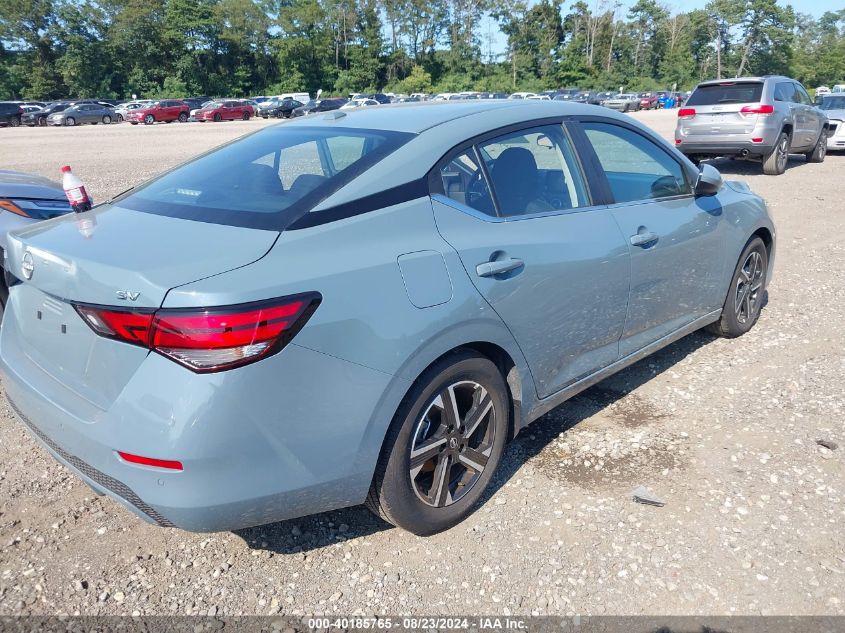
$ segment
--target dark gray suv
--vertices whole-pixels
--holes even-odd
[[[762,161],[764,174],[775,175],[784,173],[789,153],[804,153],[809,162],[822,162],[825,156],[829,123],[824,112],[816,108],[803,86],[795,80],[782,76],[758,77],[707,81],[699,84],[678,113],[675,141],[677,148],[693,160],[722,156],[727,156]]]
[[[20,103],[6,102],[0,101],[0,126],[16,127],[20,125],[23,112]]]

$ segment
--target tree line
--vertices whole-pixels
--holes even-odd
[[[674,12],[655,0],[639,0],[628,8],[616,0],[575,1],[529,0],[0,0],[0,99],[82,97],[176,97],[192,95],[243,96],[305,90],[341,94],[385,89],[402,93],[471,90],[507,92],[577,86],[581,88],[643,90],[666,88],[689,89],[702,79],[765,74],[788,74],[810,86],[845,82],[845,9],[814,18],[776,0],[712,0],[702,9]]]

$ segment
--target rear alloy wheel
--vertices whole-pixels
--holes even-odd
[[[248,121],[250,119],[250,115],[248,112],[244,112],[242,116],[242,118],[244,121]]]
[[[107,115],[104,115],[102,118],[102,123],[105,124],[111,124],[112,121],[111,116]]]
[[[183,112],[179,114],[178,119],[180,123],[186,123],[188,119],[188,115]]]
[[[151,114],[147,114],[144,118],[144,124],[146,125],[150,125],[154,123],[155,119],[153,115]]]
[[[20,117],[13,117],[9,119],[9,126],[12,127],[16,127],[20,126],[21,122],[21,121]]]
[[[827,131],[826,129],[822,131],[816,144],[812,151],[806,153],[805,155],[807,162],[816,163],[822,163],[825,159],[827,147]]]
[[[758,237],[754,237],[746,246],[741,255],[736,267],[720,319],[709,327],[712,332],[723,337],[732,338],[740,336],[751,329],[759,317],[763,304],[768,266],[768,254],[764,242]]]
[[[787,133],[783,132],[779,137],[777,143],[769,154],[764,157],[763,162],[763,173],[767,175],[780,175],[785,172],[788,160],[790,139]]]
[[[496,365],[483,356],[467,351],[446,357],[427,370],[415,384],[400,408],[388,432],[376,470],[367,504],[372,511],[391,523],[419,535],[429,535],[454,526],[467,516],[484,492],[501,458],[508,433],[510,413],[507,386]]]
[[[47,124],[46,117],[39,117],[37,120],[37,125],[40,126],[46,126]]]
[[[215,113],[213,119],[216,122],[220,122],[222,119],[222,117],[220,113],[218,112],[219,113]]]
[[[65,125],[70,126],[74,126],[76,125],[76,121],[74,117],[67,117],[65,120]]]

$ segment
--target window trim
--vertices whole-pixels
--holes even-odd
[[[446,151],[429,171],[424,180],[428,185],[430,197],[457,210],[481,220],[494,223],[520,221],[589,211],[608,207],[606,203],[597,202],[593,186],[593,182],[583,164],[581,153],[577,140],[568,127],[568,122],[578,118],[571,115],[530,120],[493,129],[465,140]],[[588,199],[585,206],[512,216],[501,216],[499,204],[491,184],[486,164],[480,153],[479,146],[483,143],[512,133],[550,125],[559,126],[565,138],[570,142],[578,170],[583,181]],[[471,148],[476,159],[480,164],[485,181],[493,199],[496,215],[492,216],[456,201],[446,195],[440,174],[442,168],[455,157]]]
[[[626,122],[604,117],[588,116],[582,116],[573,121],[573,126],[584,145],[577,151],[588,157],[593,167],[591,174],[595,179],[603,192],[603,200],[608,207],[617,208],[623,206],[641,205],[656,202],[696,198],[694,183],[698,174],[689,166],[677,156],[677,150],[669,146],[663,141]],[[617,126],[632,132],[649,141],[659,149],[663,150],[667,156],[679,166],[689,189],[689,193],[627,201],[616,201],[614,197],[602,165],[581,123],[600,123]]]

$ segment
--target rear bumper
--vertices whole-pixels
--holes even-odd
[[[197,375],[155,354],[148,356],[114,402],[104,411],[73,393],[28,359],[16,338],[13,308],[0,329],[0,369],[7,398],[26,427],[52,454],[98,492],[106,494],[151,523],[200,532],[230,530],[269,523],[361,503],[366,496],[386,425],[375,413],[395,379],[386,374],[291,344],[278,354],[255,364],[218,374]],[[185,470],[175,471],[127,463],[116,451],[181,462]]]
[[[774,143],[754,143],[747,141],[707,142],[688,141],[684,140],[681,144],[676,144],[676,148],[686,155],[729,156],[740,156],[744,154],[751,156],[761,157],[770,153],[774,147]]]

